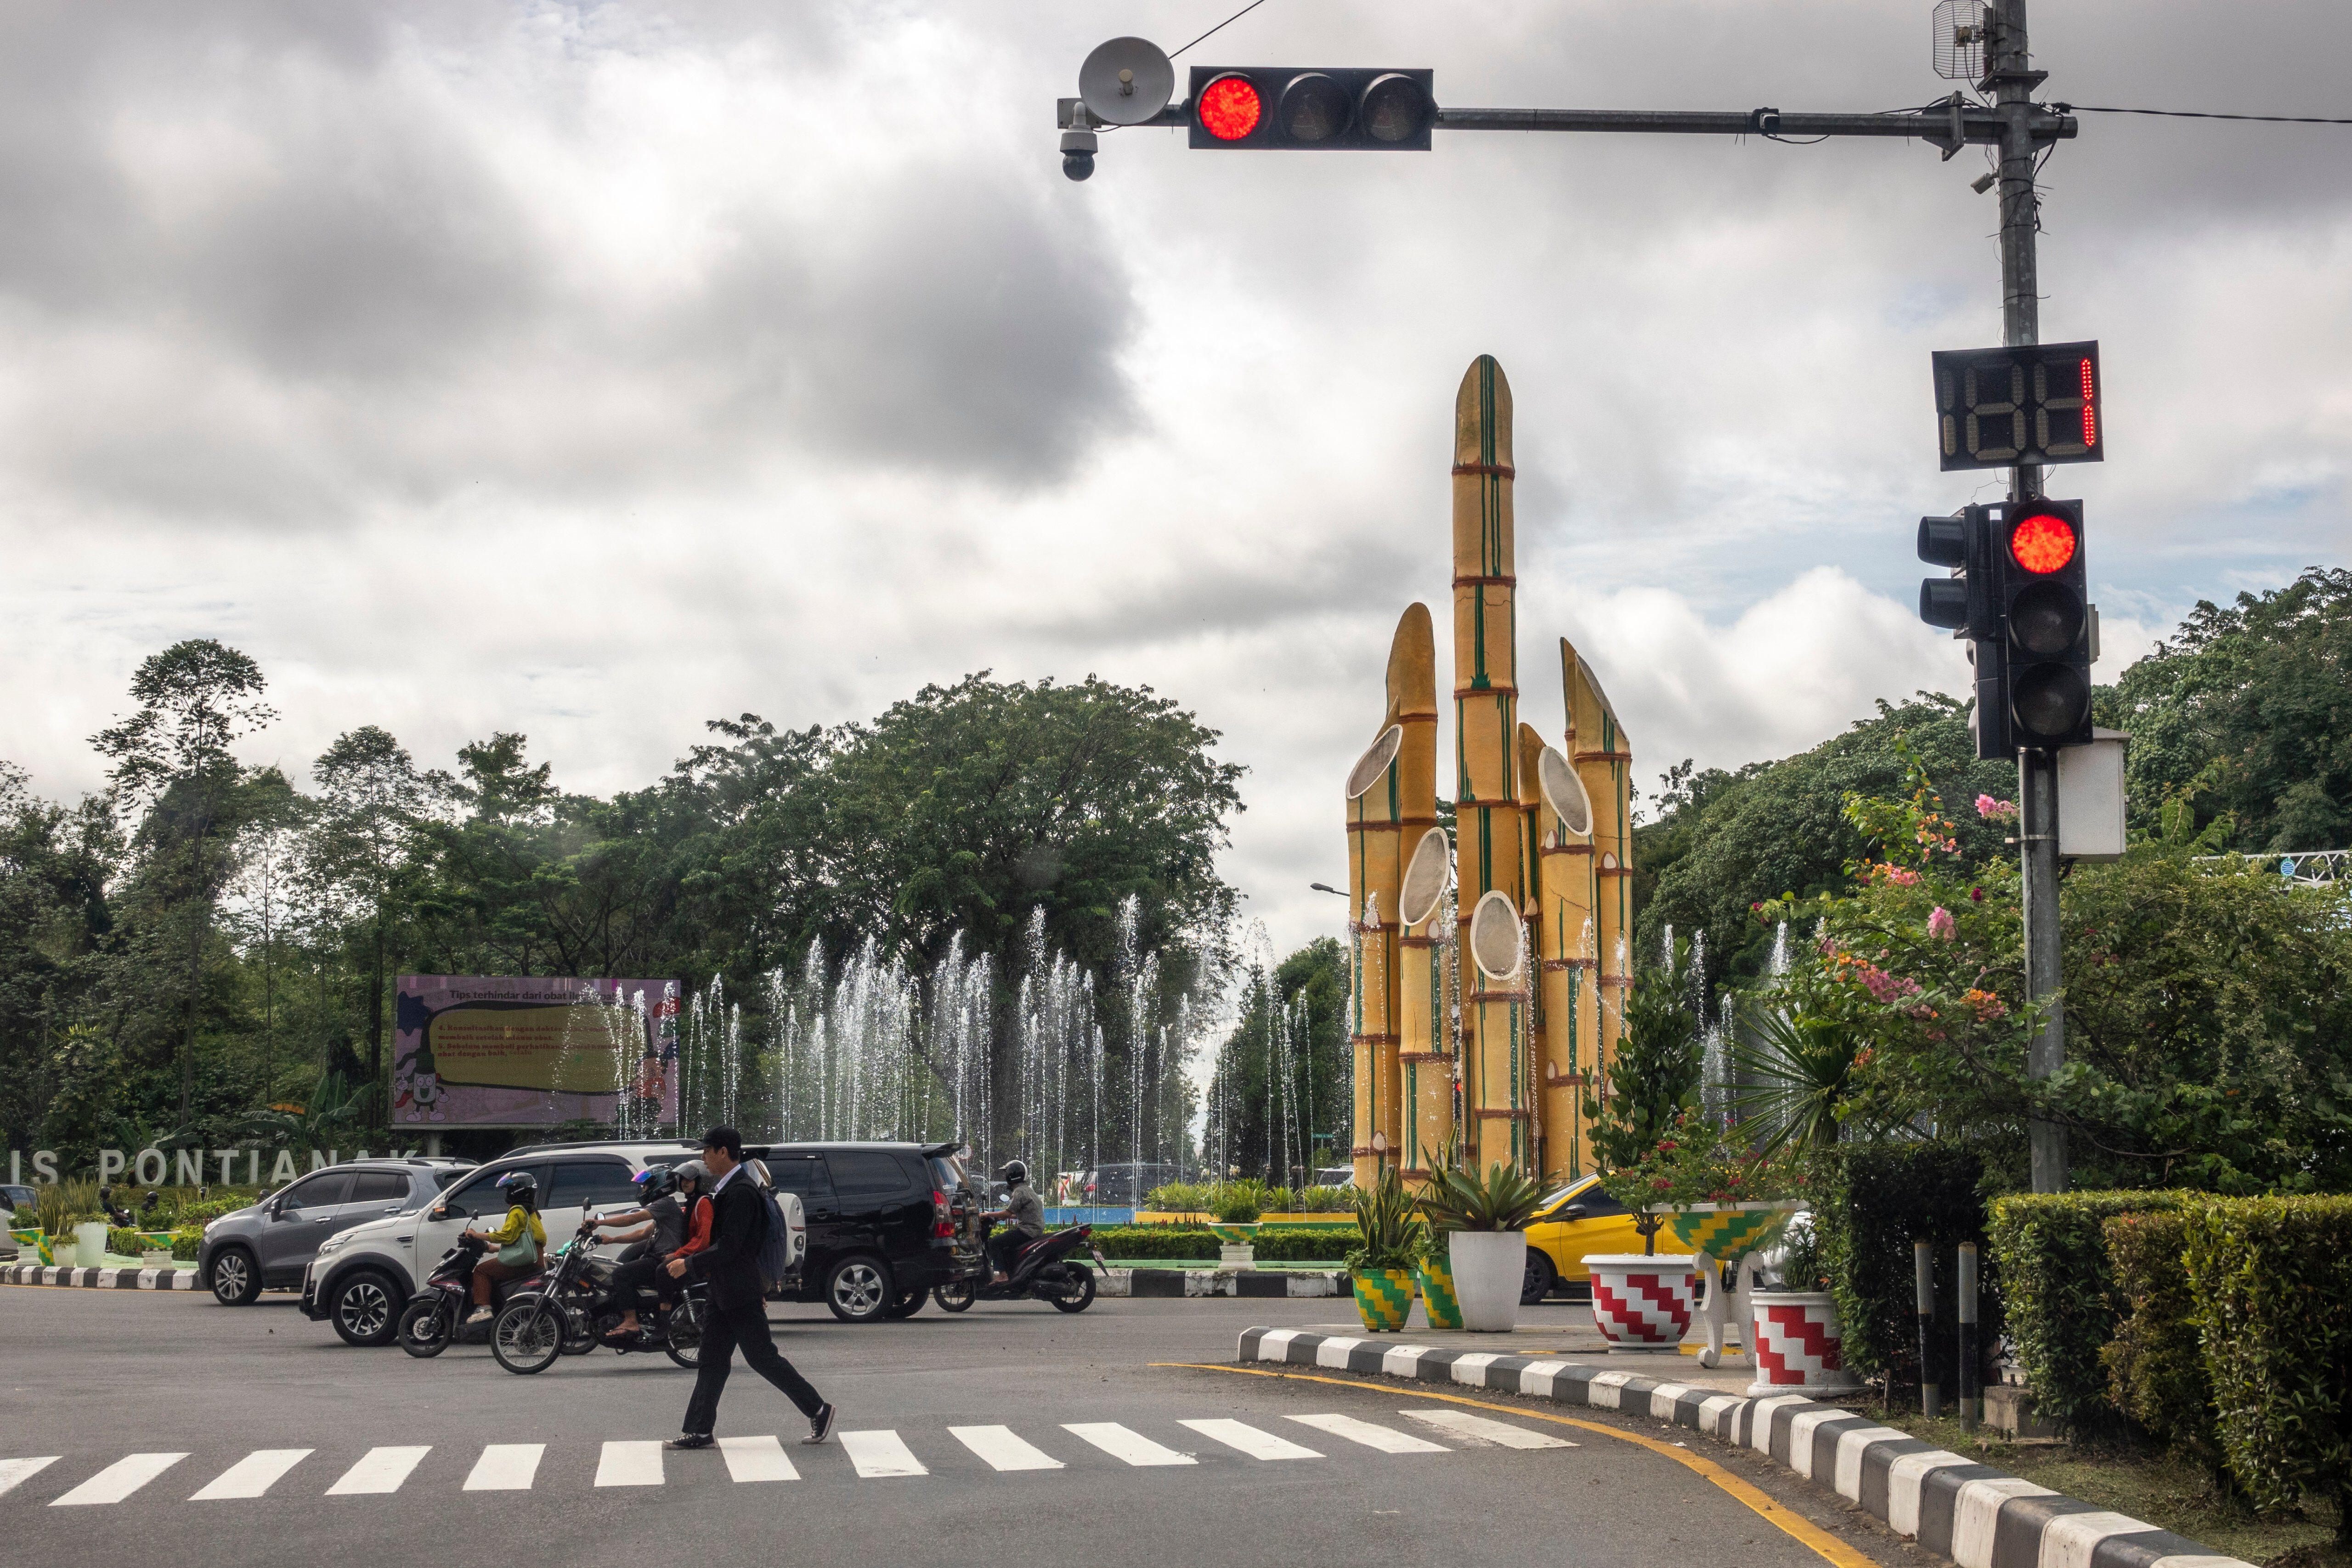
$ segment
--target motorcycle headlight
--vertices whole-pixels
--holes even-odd
[[[323,1241],[318,1248],[318,1256],[324,1257],[339,1250],[345,1245],[344,1237],[335,1237]]]

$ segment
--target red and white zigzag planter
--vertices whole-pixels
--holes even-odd
[[[1852,1391],[1861,1384],[1842,1364],[1842,1330],[1832,1295],[1811,1292],[1759,1292],[1754,1295],[1752,1330],[1757,1377],[1748,1391],[1752,1394]]]
[[[1684,1255],[1589,1255],[1584,1260],[1591,1279],[1593,1319],[1613,1351],[1675,1352],[1691,1322],[1696,1299],[1695,1259]]]

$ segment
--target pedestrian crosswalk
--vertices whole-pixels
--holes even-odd
[[[1167,1422],[1080,1421],[1024,1436],[1007,1425],[950,1426],[943,1432],[877,1427],[838,1431],[832,1446],[801,1450],[800,1465],[777,1435],[722,1436],[716,1444],[726,1479],[735,1484],[796,1482],[845,1475],[860,1481],[922,1479],[952,1472],[1055,1472],[1113,1466],[1199,1469],[1206,1464],[1328,1461],[1335,1457],[1418,1458],[1472,1448],[1560,1449],[1578,1446],[1530,1426],[1454,1409],[1423,1407],[1396,1413],[1423,1430],[1331,1412],[1186,1418]],[[58,1454],[0,1458],[0,1506],[91,1507],[173,1495],[205,1503],[324,1494],[328,1498],[382,1496],[456,1484],[464,1492],[516,1492],[549,1486],[643,1488],[718,1477],[701,1457],[668,1453],[658,1439],[611,1439],[589,1444],[386,1445],[339,1455],[309,1447],[257,1447],[216,1469],[189,1463],[191,1451],[142,1451],[88,1464]]]

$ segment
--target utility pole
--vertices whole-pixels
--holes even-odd
[[[2032,68],[2028,45],[2027,0],[1993,0],[1989,11],[1988,70],[2001,123],[1999,171],[2004,345],[2031,346],[2039,342],[2035,168],[2039,154],[2032,131],[2032,94],[2048,74]],[[2029,745],[2019,750],[2020,832],[2027,1000],[2045,1009],[2041,1026],[2029,1044],[2026,1071],[2029,1081],[2047,1080],[2063,1062],[2063,980],[2059,911],[2057,753],[2052,749]],[[2063,1192],[2069,1182],[2064,1128],[2039,1117],[2029,1123],[2032,1186],[2036,1193]],[[2041,499],[2043,469],[2032,464],[2011,468],[2009,494],[2012,502]]]

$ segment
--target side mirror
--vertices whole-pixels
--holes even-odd
[[[1582,1204],[1571,1204],[1561,1211],[1561,1218],[1571,1220],[1579,1220],[1589,1216],[1589,1210]]]
[[[435,1203],[430,1211],[429,1217],[435,1220],[445,1220],[450,1217],[447,1203],[444,1202]]]

